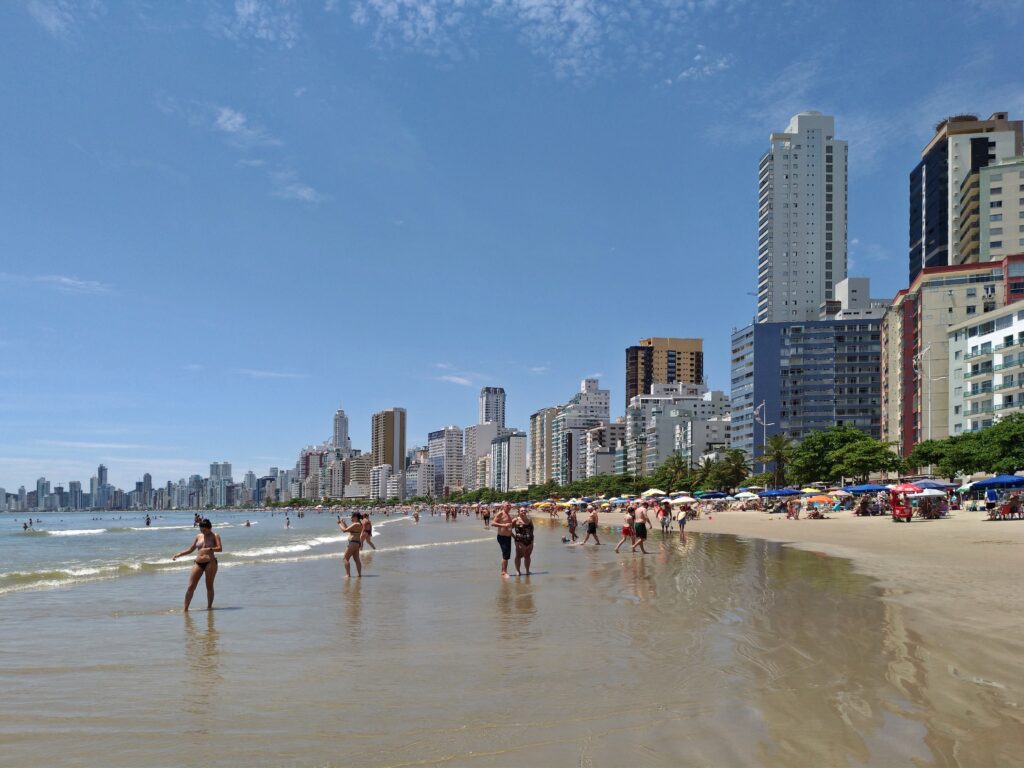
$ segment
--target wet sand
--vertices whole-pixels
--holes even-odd
[[[184,573],[161,571],[59,589],[11,593],[0,604],[0,753],[10,765],[125,766],[502,766],[511,765],[1016,766],[1024,739],[1019,636],[982,645],[952,627],[937,631],[893,586],[878,582],[856,561],[756,538],[696,532],[726,522],[717,516],[694,525],[685,542],[653,532],[648,556],[612,553],[616,537],[597,548],[562,545],[563,527],[538,525],[534,576],[501,580],[495,538],[476,520],[389,523],[361,581],[344,581],[336,543],[295,554],[295,560],[239,564],[218,576],[218,611],[178,613]],[[885,520],[858,520],[867,537],[886,538]],[[731,525],[788,527],[738,515]],[[810,530],[836,521],[801,521],[791,531]]]

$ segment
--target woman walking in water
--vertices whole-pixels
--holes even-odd
[[[372,524],[370,519],[370,515],[367,511],[363,517],[362,521],[363,523],[363,529],[360,538],[360,544],[369,544],[372,549],[376,551],[376,548],[372,541]]]
[[[201,576],[205,575],[208,606],[208,610],[212,609],[214,598],[214,581],[218,568],[218,564],[214,554],[223,550],[220,535],[212,532],[212,522],[208,519],[203,519],[199,524],[200,533],[196,535],[189,549],[183,551],[173,556],[172,561],[196,551],[197,555],[190,574],[188,585],[184,600],[184,612],[188,612],[193,595]]]
[[[534,545],[534,525],[525,508],[520,508],[517,517],[513,523],[512,534],[516,544],[515,566],[518,575],[522,575],[521,568],[521,563],[525,561],[526,575],[531,575],[531,558]]]
[[[344,566],[347,579],[351,577],[350,566],[350,560],[354,559],[356,565],[357,577],[361,577],[361,561],[360,557],[361,539],[363,529],[362,516],[361,512],[352,512],[352,524],[346,524],[339,514],[337,522],[339,529],[350,536],[344,554]]]
[[[633,508],[628,508],[625,514],[622,527],[622,537],[616,546],[614,551],[618,553],[621,547],[627,540],[632,541],[634,537],[634,527],[635,514]]]

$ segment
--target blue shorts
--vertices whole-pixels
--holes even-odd
[[[680,530],[684,529],[686,524],[686,519],[685,517],[683,518],[678,520],[678,525]]]
[[[509,560],[511,556],[511,550],[512,536],[506,536],[498,535],[497,538],[501,551],[503,560]]]

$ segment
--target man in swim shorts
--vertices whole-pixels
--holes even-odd
[[[497,529],[497,539],[501,552],[502,557],[501,574],[502,578],[508,578],[507,568],[509,560],[511,557],[512,539],[511,530],[513,520],[510,513],[511,505],[509,502],[505,502],[494,517],[491,526]]]
[[[587,528],[586,536],[580,544],[581,546],[586,544],[593,535],[596,546],[601,544],[597,535],[598,511],[595,507],[591,506],[586,520]]]

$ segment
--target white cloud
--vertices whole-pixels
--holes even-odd
[[[467,377],[456,375],[443,375],[436,378],[436,380],[455,384],[462,386],[473,386],[473,381]]]
[[[326,195],[321,193],[311,186],[299,180],[296,173],[290,170],[272,172],[271,177],[274,184],[273,195],[280,198],[310,203],[319,203],[329,199]]]
[[[443,370],[450,370],[454,367],[452,364],[444,362],[437,363],[433,363],[434,367]]]
[[[680,64],[677,51],[695,34],[696,23],[706,16],[720,17],[735,14],[743,0],[635,0],[628,2],[605,0],[356,0],[350,17],[355,25],[371,29],[375,44],[412,49],[430,55],[447,55],[457,59],[474,52],[469,44],[476,30],[494,26],[511,30],[535,55],[550,61],[557,76],[576,79],[628,65],[644,69],[656,63]]]
[[[240,369],[235,372],[241,375],[249,377],[249,378],[266,380],[273,379],[282,379],[293,380],[310,378],[305,374],[292,372],[248,369]]]
[[[204,366],[200,364],[192,363],[183,366],[183,370],[193,372],[204,371]]]
[[[252,123],[245,114],[238,110],[227,106],[215,106],[212,127],[217,131],[227,137],[230,142],[243,149],[247,149],[259,146],[276,146],[281,144],[280,140],[273,137],[261,126]]]
[[[533,366],[528,369],[529,373],[537,375],[546,373],[550,370],[549,366],[545,365],[541,365],[539,366]]]
[[[83,280],[76,277],[63,275],[17,275],[0,272],[0,282],[34,284],[60,291],[65,293],[86,294],[100,294],[110,292],[112,286],[95,280]]]
[[[287,48],[293,47],[298,41],[301,35],[301,26],[298,11],[294,0],[234,0],[230,11],[216,13],[211,20],[211,25],[215,31],[227,38],[235,41],[254,40],[262,42],[279,44]]]
[[[97,0],[30,0],[26,4],[26,9],[33,19],[49,33],[55,37],[65,37],[72,33],[84,19],[95,19],[105,10],[103,4]]]
[[[687,80],[703,80],[728,69],[732,66],[733,57],[729,55],[719,56],[709,56],[704,45],[697,45],[697,52],[692,59],[692,63],[678,74],[675,79],[676,82]]]

